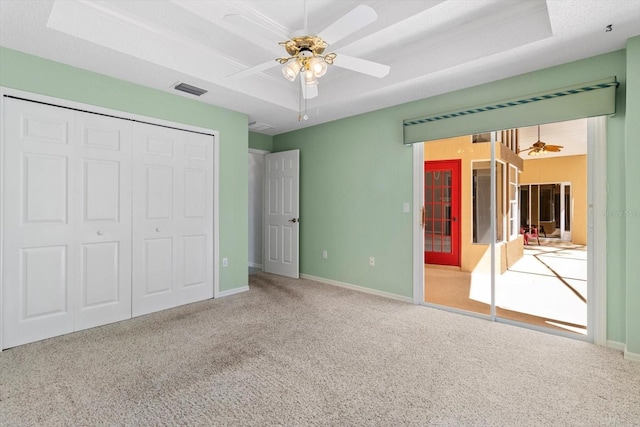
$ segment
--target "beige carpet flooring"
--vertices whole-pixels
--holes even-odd
[[[210,300],[114,324],[14,348],[0,353],[0,426],[176,425],[257,426],[279,425],[392,426],[403,425],[486,426],[640,425],[640,364],[624,360],[620,352],[578,341],[420,306],[403,303],[306,280],[292,280],[262,273],[250,276],[250,291],[218,300]]]

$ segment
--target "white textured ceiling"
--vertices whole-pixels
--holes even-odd
[[[529,155],[529,151],[520,153],[521,157],[526,160],[537,160],[552,157],[570,156],[587,154],[587,119],[574,120],[556,123],[550,123],[539,126],[540,131],[539,140],[548,145],[557,145],[563,147],[560,152],[546,152],[542,155],[536,156]],[[538,126],[519,128],[519,145],[521,150],[525,150],[533,145],[538,139]]]
[[[378,20],[330,46],[327,50],[390,65],[391,73],[380,79],[334,66],[320,79],[319,96],[307,101],[308,120],[298,121],[298,86],[283,79],[278,66],[266,68],[277,56],[285,56],[284,49],[268,38],[248,34],[225,20],[224,15],[239,14],[277,28],[284,34],[297,34],[304,26],[305,2],[301,0],[206,1],[202,0],[129,0],[107,1],[0,0],[0,45],[146,86],[190,97],[173,89],[175,82],[184,82],[208,90],[201,101],[248,114],[250,121],[272,126],[260,132],[272,135],[435,95],[623,48],[627,38],[640,34],[640,0],[431,0],[401,1],[307,0],[307,33],[317,33],[361,3],[376,10]],[[265,64],[265,71],[248,76],[236,77],[231,75],[247,68]],[[613,31],[604,31],[611,23]]]

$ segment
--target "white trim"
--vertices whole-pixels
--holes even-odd
[[[423,199],[424,189],[424,142],[412,144],[413,156],[413,214],[412,218],[413,224],[412,230],[413,236],[413,303],[418,304],[424,303],[424,234],[422,230],[422,211],[424,203]]]
[[[607,251],[606,247],[607,237],[607,204],[606,117],[597,117],[588,119],[587,124],[587,166],[588,210],[587,241],[588,277],[587,300],[595,301],[588,314],[588,325],[593,325],[588,330],[594,343],[600,345],[608,344],[607,337],[607,264],[606,259]]]
[[[625,349],[624,354],[624,358],[625,360],[629,360],[633,362],[640,362],[640,353],[634,353],[630,352]]]
[[[240,293],[245,292],[250,290],[250,286],[244,286],[242,287],[236,288],[224,291],[219,292],[217,297],[214,298],[221,298],[226,297]]]
[[[333,280],[310,275],[304,274],[300,274],[300,278],[314,281],[339,287],[383,297],[386,298],[408,303],[413,303],[413,298],[398,295],[361,286]]]
[[[219,157],[220,147],[220,143],[217,131],[214,137],[214,172],[213,201],[214,205],[213,210],[213,217],[214,221],[213,228],[214,237],[213,246],[213,263],[214,275],[213,279],[214,283],[214,290],[213,294],[215,299],[220,293],[219,287],[220,285],[220,261],[219,257],[220,252],[219,213],[219,198],[220,192],[219,187],[220,155]]]
[[[552,330],[548,327],[532,324],[521,321],[512,320],[502,317],[497,317],[495,318],[496,323],[501,323],[536,331],[576,340],[580,341],[591,342],[587,334],[579,334],[578,333],[565,330]]]
[[[264,228],[265,224],[264,215],[264,169],[263,171],[262,181],[263,187],[263,199],[261,202],[260,212],[262,217],[261,232],[261,237],[262,245],[261,252],[263,255],[263,262],[259,264],[258,263],[250,262],[248,264],[249,267],[254,267],[264,269]],[[263,156],[270,153],[269,151],[258,149],[248,148],[248,154],[252,154],[263,155]],[[248,171],[249,175],[252,171]]]
[[[629,360],[633,362],[640,362],[640,353],[633,353],[628,351],[625,344],[617,341],[607,340],[606,343],[606,347],[623,353],[623,357],[625,360]]]
[[[218,141],[219,137],[219,131],[207,128],[189,125],[182,123],[137,114],[124,111],[116,110],[79,102],[69,100],[62,98],[58,98],[0,86],[0,96],[13,96],[32,101],[49,103],[55,106],[71,108],[111,116],[122,119],[127,119],[160,126],[166,126],[178,129],[206,134],[214,136]]]
[[[606,347],[615,350],[624,352],[626,349],[626,345],[623,343],[615,341],[610,340],[606,340]]]
[[[496,154],[495,142],[491,142],[490,145],[491,160],[490,167],[490,228],[490,259],[491,263],[490,267],[491,293],[490,313],[491,321],[496,321],[496,264],[496,251],[497,229],[497,213],[493,210],[497,208],[497,191],[496,186],[492,183],[497,183]],[[469,219],[473,223],[473,217]],[[472,216],[476,213],[472,211]],[[472,164],[472,171],[473,169],[473,162]]]
[[[588,199],[589,208],[588,241],[588,292],[587,301],[594,301],[589,309],[588,316],[587,340],[596,344],[611,346],[611,341],[607,341],[607,282],[606,243],[607,239],[606,220],[607,201],[606,138],[606,117],[588,118],[588,165],[587,169],[589,194]],[[414,303],[431,306],[420,299],[423,294],[424,276],[422,261],[421,232],[418,225],[420,221],[419,214],[419,208],[423,203],[419,181],[423,175],[422,169],[418,168],[419,161],[418,146],[422,149],[420,156],[424,156],[424,143],[414,143],[413,172],[413,197],[415,209],[414,213],[413,236],[413,281]],[[560,335],[549,329],[543,329],[542,332]],[[487,161],[482,159],[474,159],[471,163],[472,170],[474,162]],[[619,350],[625,350],[625,345],[621,344]],[[492,165],[493,170],[495,162],[488,160]],[[630,352],[632,359],[637,356]],[[522,185],[518,178],[518,187]],[[524,327],[528,324],[517,324]],[[492,269],[496,267],[492,261]],[[465,316],[469,313],[462,311]],[[577,338],[571,334],[570,338]]]
[[[4,315],[3,310],[3,303],[4,299],[3,292],[3,259],[4,235],[3,228],[4,220],[3,216],[4,208],[4,181],[3,177],[4,173],[0,171],[0,353],[4,347],[3,334],[4,327],[3,322]],[[2,170],[4,166],[4,113],[5,109],[4,102],[4,87],[0,86],[0,170]]]
[[[213,288],[214,298],[220,296],[219,287],[219,183],[219,131],[172,121],[111,109],[65,99],[0,86],[0,123],[4,124],[5,98],[9,96],[20,98],[30,101],[46,103],[54,106],[70,108],[110,116],[121,119],[129,120],[205,134],[213,137],[214,167],[213,186],[214,198],[213,203],[214,207],[213,216],[213,254],[214,259],[213,272]],[[0,301],[2,301],[2,274],[3,220],[2,216],[3,208],[2,174],[0,172]],[[4,139],[4,131],[0,131],[0,165],[3,165]],[[3,311],[0,303],[0,352],[2,351]]]

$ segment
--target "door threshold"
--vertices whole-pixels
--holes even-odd
[[[461,267],[459,266],[454,266],[435,264],[424,264],[425,268],[434,269],[438,269],[456,271],[461,271]]]

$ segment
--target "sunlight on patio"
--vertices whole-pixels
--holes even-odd
[[[579,333],[585,334],[587,321],[587,252],[585,246],[558,247],[554,246],[536,246],[532,245],[525,248],[523,257],[502,275],[496,278],[496,306],[503,309],[549,319],[547,323]],[[490,305],[491,297],[490,279],[488,275],[472,274],[469,298]]]

